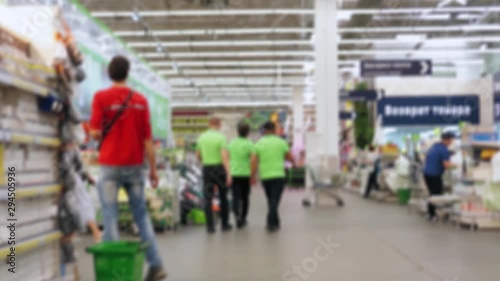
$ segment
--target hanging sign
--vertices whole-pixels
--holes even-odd
[[[467,122],[471,124],[479,124],[480,118],[480,104],[478,95],[465,95],[461,96],[441,96],[397,97],[387,97],[380,100],[378,104],[378,113],[382,118],[382,125],[387,126],[440,125],[447,125],[458,124],[461,122]]]
[[[432,60],[363,60],[360,65],[361,67],[361,76],[364,77],[391,76],[415,76],[432,75]]]
[[[339,115],[339,119],[342,120],[352,120],[356,118],[356,114],[355,112],[347,111],[340,111]]]
[[[500,73],[496,73],[493,77],[493,82],[494,102],[494,119],[496,122],[500,122]]]
[[[341,101],[373,101],[377,100],[378,96],[378,92],[375,90],[355,90],[351,91],[341,90],[339,95]]]

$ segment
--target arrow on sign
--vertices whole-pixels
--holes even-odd
[[[422,61],[421,64],[421,72],[419,73],[423,74],[427,74],[429,70],[430,66],[427,61]]]

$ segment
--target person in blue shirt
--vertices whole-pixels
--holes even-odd
[[[441,137],[441,141],[432,146],[427,153],[424,168],[424,177],[430,196],[441,195],[443,194],[443,175],[446,169],[453,168],[454,166],[450,161],[451,154],[448,147],[452,144],[455,137],[453,133],[443,133]],[[428,205],[428,217],[430,221],[436,217],[435,206],[429,202]]]

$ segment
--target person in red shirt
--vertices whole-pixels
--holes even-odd
[[[147,98],[126,86],[130,63],[124,56],[116,56],[111,61],[108,68],[108,73],[113,83],[112,87],[97,92],[93,100],[90,124],[92,138],[101,142],[99,160],[101,175],[97,187],[102,206],[104,227],[103,241],[114,241],[119,240],[117,198],[119,189],[123,187],[128,193],[130,207],[141,237],[144,242],[148,243],[146,254],[150,267],[145,280],[150,281],[164,280],[166,276],[159,253],[154,232],[147,211],[144,190],[145,185],[144,168],[144,161],[146,156],[149,164],[149,178],[153,188],[157,188],[158,180]]]

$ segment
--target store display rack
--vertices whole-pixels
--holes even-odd
[[[0,42],[0,53],[2,57],[0,64],[0,170],[0,205],[5,211],[10,204],[15,203],[15,212],[12,216],[17,220],[15,234],[16,274],[6,274],[10,264],[0,263],[0,269],[6,281],[39,281],[59,280],[59,241],[61,234],[58,230],[54,219],[56,212],[55,200],[61,189],[56,175],[57,167],[56,158],[57,150],[61,143],[58,137],[57,116],[40,112],[38,108],[38,99],[52,93],[52,87],[55,80],[54,71],[45,66],[40,56],[30,42],[24,40],[13,31],[0,26],[1,35]],[[12,250],[13,245],[9,245],[10,230],[2,228],[0,232],[0,255],[5,258]],[[9,196],[8,187],[8,179],[9,167],[15,167],[14,179],[16,184],[15,197]]]

